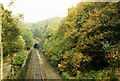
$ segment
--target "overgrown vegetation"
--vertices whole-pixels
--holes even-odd
[[[25,69],[26,71],[25,63],[28,57],[29,53],[29,51],[24,51],[26,50],[19,52],[16,53],[16,57],[12,57],[12,63],[11,61],[12,65],[11,63],[12,71],[13,72],[9,72],[9,74],[5,77],[4,78],[5,80],[8,79],[8,81],[11,79],[24,79],[25,77],[25,72],[26,74]],[[9,58],[10,58],[10,57],[9,56]]]
[[[23,23],[21,17],[22,19],[22,15],[20,14],[16,15],[18,16],[13,16],[12,13],[13,12],[7,9],[4,9],[3,5],[1,5],[2,9],[2,12],[0,14],[2,14],[1,18],[2,26],[2,37],[3,53],[3,59],[5,60],[3,60],[5,68],[7,66],[12,66],[6,69],[11,69],[7,78],[7,79],[17,79],[20,73],[22,68],[23,68],[22,66],[28,55],[32,46],[33,46],[33,37],[32,33],[29,29],[29,26]],[[4,77],[5,78],[6,80],[6,77]],[[7,76],[6,74],[5,76]]]
[[[39,29],[42,33],[37,32],[42,35],[39,35],[40,37],[40,44],[42,45],[41,50],[44,54],[50,61],[53,66],[57,67],[58,71],[62,75],[64,79],[92,79],[98,80],[99,79],[103,80],[108,79],[118,79],[120,80],[120,53],[119,48],[120,50],[120,13],[120,2],[97,2],[87,3],[81,2],[76,5],[76,7],[72,7],[68,9],[68,15],[64,18],[62,19],[60,23],[52,23],[54,22],[47,23],[50,20],[46,20],[46,23],[42,23],[44,24],[40,26],[37,22],[36,25],[41,29]]]
[[[17,56],[13,59],[11,64],[13,69],[16,70],[16,74],[20,72],[18,68],[21,68],[26,56],[25,51],[30,49],[33,43],[33,38],[39,41],[40,45],[40,51],[44,53],[44,54],[49,60],[52,65],[57,68],[58,71],[65,80],[74,79],[89,80],[87,79],[98,80],[104,80],[108,79],[113,80],[120,80],[120,26],[120,2],[97,2],[87,3],[81,2],[76,5],[76,7],[72,7],[68,9],[68,15],[64,18],[57,18],[57,17],[46,20],[36,23],[29,24],[25,24],[20,21],[20,17],[16,17],[12,15],[12,12],[8,10],[3,8],[2,23],[2,35],[3,49],[4,57],[10,56],[16,53]]]

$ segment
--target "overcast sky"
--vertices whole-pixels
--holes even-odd
[[[63,17],[67,15],[67,9],[73,5],[75,6],[78,2],[81,2],[81,0],[16,0],[15,2],[15,6],[12,8],[13,12],[13,14],[19,13],[23,13],[24,15],[24,21],[27,22],[36,22],[42,20],[48,19],[49,18],[58,16],[59,17]],[[0,3],[1,1],[4,5],[5,6],[7,5],[10,0],[0,0]]]

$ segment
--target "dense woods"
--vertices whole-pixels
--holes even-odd
[[[15,16],[13,16],[12,11],[8,10],[10,9],[5,9],[3,5],[1,5],[2,9],[1,14],[0,12],[1,16],[1,20],[2,24],[1,23],[2,30],[0,32],[3,32],[1,33],[2,39],[3,55],[3,67],[11,66],[12,67],[6,69],[11,69],[12,71],[13,72],[8,72],[8,74],[3,77],[9,79],[13,78],[13,79],[17,78],[20,73],[22,66],[24,63],[33,44],[33,37],[32,33],[29,29],[29,25],[28,27],[25,23],[24,24],[21,18],[23,17],[21,16],[23,15],[19,14]]]
[[[19,69],[22,68],[24,61],[27,57],[29,52],[33,45],[33,43],[39,44],[39,51],[43,53],[49,61],[53,67],[55,67],[58,72],[63,78],[64,80],[75,79],[87,80],[89,79],[98,80],[102,80],[111,79],[120,80],[120,26],[120,2],[94,2],[90,3],[86,2],[80,2],[74,7],[73,5],[72,7],[68,9],[68,13],[66,17],[62,18],[56,17],[45,20],[35,23],[26,23],[25,25],[21,19],[21,15],[15,16],[12,15],[12,11],[10,11],[7,9],[1,8],[3,9],[2,16],[1,21],[2,19],[2,35],[3,49],[3,53],[4,59],[11,56],[16,55],[15,57],[12,57],[11,62],[12,68],[17,72],[11,75],[17,77],[20,72]]]
[[[68,15],[64,18],[58,19],[60,18],[55,18],[33,24],[33,28],[32,31],[34,35],[34,37],[38,37],[40,42],[41,47],[40,49],[49,60],[52,65],[55,66],[58,71],[62,76],[65,79],[103,79],[101,80],[110,79],[119,79],[120,75],[119,76],[120,68],[120,39],[120,11],[120,2],[103,2],[89,3],[85,3],[81,2],[76,5],[76,7],[72,7],[68,9]],[[34,34],[35,29],[37,30]]]
[[[15,45],[14,41],[17,42],[18,37],[20,34],[20,33],[19,29],[18,29],[16,24],[18,20],[14,18],[12,18],[11,13],[10,11],[6,10],[4,10],[2,17],[2,32],[3,30],[2,39],[3,43],[4,41],[3,46],[3,48],[4,52],[3,50],[4,54],[6,54],[7,55],[15,52],[16,51],[20,50],[14,47],[15,46],[14,43]],[[11,46],[9,48],[8,44],[9,45]],[[11,44],[12,42],[12,45],[9,44]]]
[[[26,28],[26,30],[23,25],[22,25],[24,29],[24,30],[19,27],[21,26],[17,24],[21,23],[20,18],[19,16],[14,17],[12,14],[12,11],[6,10],[8,9],[3,9],[2,20],[2,33],[3,31],[2,36],[3,48],[3,52],[4,56],[8,56],[10,54],[14,54],[12,53],[18,52],[25,48],[25,45],[29,47],[30,47],[32,42],[32,34],[30,30]],[[29,43],[29,46],[28,45]]]

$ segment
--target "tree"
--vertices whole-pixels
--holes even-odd
[[[22,51],[25,47],[25,41],[22,36],[19,36],[18,39],[13,42],[13,44],[11,44],[11,52],[13,49],[13,52],[18,52]]]
[[[81,2],[76,5],[76,7],[69,8],[68,11],[68,15],[63,19],[62,19],[60,24],[59,27],[55,27],[58,29],[54,31],[51,26],[50,27],[48,23],[48,27],[46,30],[45,35],[47,35],[44,43],[42,47],[42,52],[47,56],[51,63],[55,66],[58,64],[59,69],[61,74],[65,74],[63,73],[66,72],[66,74],[62,76],[69,75],[72,76],[69,78],[77,78],[77,76],[84,76],[87,78],[86,75],[87,77],[86,73],[88,73],[90,71],[96,70],[96,72],[100,71],[105,68],[110,67],[114,67],[119,68],[120,66],[120,60],[119,55],[120,55],[119,51],[120,29],[119,24],[120,26],[120,13],[119,15],[120,9],[120,2],[110,2],[98,3],[100,2],[92,3],[85,3]],[[55,35],[51,35],[53,31],[55,32]],[[95,74],[91,77],[94,78]],[[82,75],[81,74],[78,73],[82,73]],[[101,77],[96,77],[99,78]],[[50,36],[49,34],[50,32]]]
[[[25,45],[26,49],[30,49],[33,44],[33,36],[32,32],[28,29],[26,29],[22,31],[22,36],[25,41]]]
[[[17,40],[20,35],[20,31],[17,25],[19,21],[19,18],[14,17],[12,16],[12,12],[8,10],[4,9],[6,10],[3,10],[2,21],[2,31],[3,31],[2,35],[3,49],[4,56],[6,56],[15,52],[19,51],[19,49],[17,50],[13,50],[11,49],[16,49],[14,41],[15,42]]]

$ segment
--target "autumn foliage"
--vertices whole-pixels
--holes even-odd
[[[90,3],[86,2],[86,3],[81,2],[76,5],[76,7],[72,7],[68,9],[68,15],[64,18],[60,21],[62,22],[56,24],[57,27],[55,27],[55,23],[54,22],[51,26],[49,22],[46,27],[42,27],[46,30],[42,33],[43,35],[40,39],[44,40],[44,44],[43,42],[40,43],[43,43],[41,48],[40,49],[49,60],[53,66],[57,67],[57,69],[62,76],[66,79],[115,79],[119,79],[120,76],[118,72],[120,72],[119,70],[120,66],[120,50],[119,52],[120,46],[120,13],[120,2],[95,2]],[[46,31],[48,31],[50,32],[46,32]],[[113,75],[113,77],[110,76]]]

